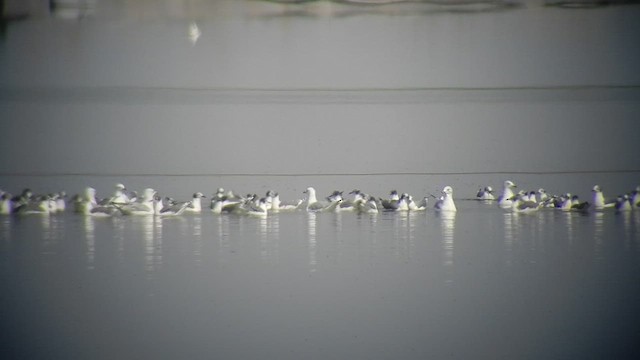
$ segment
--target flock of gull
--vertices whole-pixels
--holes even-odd
[[[63,192],[54,194],[36,195],[29,189],[24,189],[20,195],[15,196],[0,190],[0,215],[47,214],[65,211],[68,204],[77,213],[90,216],[103,217],[126,215],[176,216],[186,213],[200,213],[206,210],[216,214],[227,213],[252,216],[265,216],[271,212],[297,211],[316,212],[349,212],[375,214],[381,211],[424,211],[429,208],[428,204],[431,196],[435,201],[433,208],[437,211],[453,212],[457,211],[451,186],[444,186],[440,197],[429,194],[416,203],[411,195],[392,190],[387,198],[374,197],[359,190],[353,190],[345,198],[342,191],[335,191],[319,201],[315,188],[309,187],[304,191],[305,197],[292,202],[281,201],[279,194],[269,190],[263,198],[253,194],[239,196],[220,187],[212,196],[208,206],[202,206],[206,195],[197,191],[189,201],[177,201],[169,197],[161,197],[155,189],[147,188],[140,194],[130,191],[122,184],[117,184],[112,195],[104,198],[98,198],[94,188],[88,187],[81,193],[74,196],[67,202],[67,195]],[[640,186],[628,194],[620,195],[615,199],[606,200],[600,185],[595,185],[592,190],[593,197],[592,202],[582,201],[575,195],[568,194],[556,195],[549,194],[542,188],[535,191],[516,191],[516,184],[510,180],[506,180],[501,195],[496,196],[494,190],[489,186],[479,189],[475,199],[491,203],[496,202],[499,207],[509,211],[524,213],[531,213],[543,208],[552,208],[564,211],[576,211],[603,210],[609,208],[622,212],[640,208]]]

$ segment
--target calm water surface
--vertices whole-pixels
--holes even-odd
[[[382,213],[378,215],[279,213],[261,219],[206,213],[175,218],[131,217],[93,219],[70,213],[48,216],[1,217],[0,237],[2,352],[13,358],[253,358],[268,359],[511,358],[630,358],[637,356],[640,259],[640,212],[565,213],[551,210],[532,215],[513,214],[499,210],[495,204],[459,200],[455,216],[432,212]]]
[[[198,190],[209,196],[219,185],[242,194],[276,189],[285,200],[295,199],[310,184],[321,193],[357,188],[382,197],[393,187],[420,197],[452,185],[458,199],[473,197],[479,186],[499,187],[505,179],[515,180],[520,189],[578,194],[586,201],[594,184],[602,185],[609,197],[636,189],[640,172],[637,142],[640,89],[639,6],[615,6],[569,11],[539,1],[492,8],[498,2],[444,7],[444,2],[407,2],[376,7],[337,0],[281,4],[276,1],[168,1],[100,1],[92,15],[71,20],[41,14],[0,28],[0,175],[0,188],[16,195],[26,186],[41,194],[63,190],[72,195],[91,185],[104,197],[120,182],[137,191],[151,186],[162,194],[185,200]],[[0,218],[0,353],[5,359],[640,359],[640,211],[579,214],[546,211],[524,216],[501,211],[496,205],[459,200],[455,217],[434,213],[382,213],[377,215],[282,213],[259,219],[206,213],[175,218],[131,217],[95,219],[72,214]],[[192,23],[202,31],[199,39],[189,39]]]

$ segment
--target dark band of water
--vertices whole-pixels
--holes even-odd
[[[640,173],[640,169],[613,169],[609,170],[574,170],[552,171],[481,171],[459,172],[377,172],[355,173],[190,173],[182,174],[160,173],[50,173],[46,172],[12,173],[0,173],[0,176],[9,177],[27,177],[32,176],[37,177],[72,176],[108,176],[131,177],[151,177],[155,176],[162,177],[250,177],[262,176],[277,177],[309,177],[332,176],[330,177],[343,176],[422,176],[473,175],[499,175],[503,174],[522,175],[558,175],[581,174],[627,174]]]
[[[233,87],[200,88],[194,87],[126,87],[114,86],[44,87],[0,87],[0,103],[22,102],[55,103],[128,103],[143,104],[148,103],[167,104],[226,104],[262,104],[304,103],[319,104],[398,104],[454,102],[513,102],[524,101],[545,102],[582,101],[587,102],[618,101],[640,101],[640,85],[621,85],[611,84],[605,85],[577,84],[579,85],[555,86],[487,87],[443,87],[365,88],[255,88]]]

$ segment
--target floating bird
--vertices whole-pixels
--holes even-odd
[[[453,199],[453,190],[451,186],[445,186],[442,191],[442,197],[438,200],[434,206],[436,210],[443,211],[448,211],[453,212],[457,211],[457,209]]]
[[[272,199],[271,210],[276,212],[281,211],[294,211],[299,209],[304,202],[304,200],[303,199],[299,199],[295,202],[291,203],[287,202],[287,203],[281,201],[278,193],[275,193],[275,195]]]
[[[153,207],[155,216],[177,216],[182,214],[189,206],[191,202],[186,202],[174,203],[170,202],[167,204],[163,203],[162,197],[155,195],[154,200]]]
[[[191,22],[189,26],[188,34],[188,38],[192,45],[195,45],[202,33],[195,22]]]
[[[186,212],[195,213],[200,213],[202,209],[201,200],[202,199],[207,197],[201,192],[197,192],[193,194],[192,199],[191,201],[187,202],[187,206],[185,210]]]
[[[599,210],[601,210],[607,208],[614,208],[616,205],[616,201],[610,200],[605,200],[605,198],[601,188],[599,185],[594,185],[592,189],[593,195],[593,201],[594,209]]]
[[[545,189],[541,188],[540,187],[537,191],[537,193],[538,201],[541,202],[541,203],[546,201],[549,197]]]
[[[258,202],[249,201],[243,204],[236,209],[233,213],[244,215],[253,216],[257,216],[262,217],[268,215],[268,204],[266,198],[261,198],[256,201]]]
[[[12,213],[13,211],[13,204],[11,200],[11,197],[9,193],[3,192],[0,196],[0,215],[8,215]]]
[[[14,212],[21,215],[38,214],[50,214],[50,201],[49,197],[44,195],[40,195],[33,198],[27,203],[23,203],[18,207],[14,207]]]
[[[484,200],[488,201],[495,200],[495,197],[493,193],[494,191],[491,186],[488,186],[483,189],[479,189],[478,194],[477,192],[476,198],[479,200]]]
[[[631,195],[630,199],[632,207],[636,208],[639,207],[640,207],[640,186],[637,186],[635,190],[631,193]]]
[[[389,199],[384,199],[380,198],[380,205],[386,210],[396,210],[398,206],[398,201],[400,200],[400,196],[396,190],[391,190]]]
[[[630,201],[629,196],[625,194],[626,195],[619,195],[616,201],[615,207],[618,212],[630,211],[632,208]]]
[[[542,205],[534,201],[529,200],[529,197],[526,198],[521,195],[516,195],[514,199],[512,199],[512,204],[511,211],[519,213],[529,213],[536,212]]]
[[[354,189],[348,194],[353,195],[353,199],[349,200],[343,200],[340,206],[340,211],[358,211],[357,207],[363,204],[366,199],[361,191],[357,189]]]
[[[357,210],[355,210],[359,213],[373,214],[377,214],[379,212],[377,203],[376,199],[372,196],[370,196],[366,201],[362,200],[356,205],[355,206]]]
[[[516,188],[516,186],[512,181],[508,180],[504,181],[504,186],[503,190],[502,195],[498,197],[498,205],[502,208],[509,208],[512,206],[512,202],[514,198],[513,188]]]
[[[99,202],[99,204],[104,205],[124,205],[128,204],[132,202],[130,198],[126,192],[126,188],[123,184],[119,183],[115,185],[115,189],[111,197],[106,199],[103,201]]]
[[[216,214],[219,214],[223,212],[231,212],[233,208],[237,206],[243,202],[244,200],[234,195],[232,191],[226,191],[222,188],[218,188],[216,193],[212,196],[211,201],[211,211]]]
[[[327,206],[327,205],[323,203],[318,201],[316,195],[316,190],[312,187],[308,187],[303,193],[307,194],[307,202],[306,208],[307,212],[316,212],[323,211]]]
[[[143,193],[143,197],[138,202],[125,204],[112,203],[115,207],[119,209],[124,215],[152,215],[155,213],[155,209],[154,205],[156,192],[153,188],[146,188]]]
[[[412,197],[410,196],[409,196],[407,201],[409,210],[412,211],[421,211],[426,210],[428,202],[428,198],[424,197],[419,204],[416,204]]]

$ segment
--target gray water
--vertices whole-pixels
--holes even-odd
[[[547,5],[545,1],[512,2],[430,1],[377,5],[321,0],[284,5],[275,1],[96,1],[93,9],[59,8],[51,13],[45,3],[7,1],[3,4],[13,12],[33,7],[27,19],[0,24],[0,189],[16,194],[28,186],[38,194],[64,190],[71,195],[93,185],[102,198],[119,182],[136,191],[149,187],[183,201],[199,190],[209,196],[220,186],[244,194],[278,190],[284,200],[298,199],[309,185],[323,195],[337,189],[384,196],[392,189],[409,192],[417,199],[453,185],[459,211],[452,218],[433,212],[379,215],[282,213],[259,219],[206,213],[175,218],[129,217],[94,219],[72,214],[0,218],[0,352],[3,358],[90,359],[100,358],[429,359],[453,358],[638,359],[640,284],[639,212],[567,213],[545,210],[530,216],[504,212],[495,205],[471,201],[479,187],[490,185],[497,189],[509,178],[525,191],[543,187],[553,194],[571,193],[589,201],[593,184],[602,186],[607,197],[632,191],[640,182],[640,158],[637,151],[640,105],[639,7],[619,5],[570,9]],[[195,42],[188,35],[193,22],[202,33]]]
[[[0,294],[2,353],[9,358],[163,358],[324,359],[525,358],[567,359],[635,358],[638,354],[638,304],[640,300],[640,212],[617,213],[609,211],[584,214],[547,210],[528,215],[505,212],[493,204],[459,200],[457,214],[450,215],[433,212],[381,213],[377,215],[284,213],[258,218],[206,213],[175,218],[140,217],[92,218],[69,213],[46,216],[2,217],[0,225]]]

